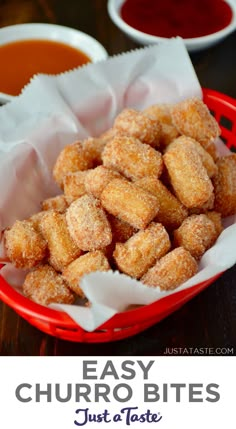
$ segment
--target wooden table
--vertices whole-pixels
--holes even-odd
[[[236,266],[224,274],[221,278],[186,305],[163,321],[142,333],[131,338],[114,343],[100,344],[79,344],[62,341],[46,335],[34,328],[17,315],[7,306],[0,302],[0,355],[160,355],[164,354],[166,348],[171,349],[170,353],[181,354],[190,354],[195,352],[191,348],[202,348],[194,353],[205,354],[231,354],[236,355]],[[33,1],[23,0],[0,0],[0,27],[19,23],[34,22],[54,23],[73,27],[85,32],[99,40],[111,55],[127,51],[137,46],[116,28],[110,20],[106,8],[107,0],[37,0]],[[199,79],[202,86],[220,91],[236,98],[236,57],[235,53],[236,37],[236,32],[224,41],[215,47],[192,56],[192,60]]]

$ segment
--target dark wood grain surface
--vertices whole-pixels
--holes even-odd
[[[74,343],[58,340],[41,332],[30,325],[4,304],[0,303],[0,355],[98,355],[160,355],[165,354],[166,347],[170,349],[170,353],[186,354],[191,353],[222,355],[223,354],[236,355],[236,266],[229,270],[211,286],[179,310],[158,324],[140,334],[128,339],[112,343],[98,344],[88,344]],[[99,40],[111,56],[138,47],[116,28],[110,20],[106,10],[107,0],[0,0],[0,27],[21,23],[34,22],[54,23],[69,26],[85,32]],[[236,98],[236,32],[213,48],[192,55],[192,61],[199,79],[202,86],[217,90]],[[198,347],[198,352],[192,350]]]

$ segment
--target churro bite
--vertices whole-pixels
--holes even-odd
[[[214,160],[215,159],[210,153],[210,151],[206,151],[202,145],[198,142],[195,140],[193,140],[193,141],[198,152],[201,158],[203,165],[205,168],[208,174],[209,178],[213,178],[217,173],[218,169],[216,164]]]
[[[127,241],[124,243],[117,243],[113,255],[119,270],[135,278],[140,278],[154,263],[168,252],[171,245],[168,234],[165,229],[161,224],[152,222],[146,229],[138,232]]]
[[[209,211],[205,213],[208,218],[214,223],[216,234],[216,239],[220,235],[223,230],[222,220],[221,213],[214,211]]]
[[[161,131],[161,127],[160,122],[136,110],[126,108],[116,117],[113,128],[122,133],[128,136],[131,136],[138,139],[143,143],[149,144],[150,146],[157,147],[159,146],[160,135]]]
[[[110,214],[109,214],[108,218],[111,226],[113,239],[116,242],[120,242],[122,243],[128,240],[131,236],[137,232],[137,229],[136,229],[131,225]]]
[[[166,153],[163,157],[165,165],[168,171],[169,177],[175,193],[179,200],[188,208],[198,208],[205,204],[210,198],[213,192],[213,187],[211,181],[203,164],[200,156],[193,142],[188,141],[188,144],[184,141],[185,137],[180,137],[168,146]]]
[[[25,296],[39,304],[44,305],[48,305],[52,303],[57,303],[72,304],[75,298],[73,293],[67,286],[61,275],[54,270],[51,266],[47,265],[40,265],[31,272],[27,274],[23,286],[23,292]]]
[[[159,204],[157,200],[154,196],[132,183],[131,183],[124,179],[114,179],[105,187],[101,195],[101,202],[104,208],[111,214],[118,217],[121,220],[128,223],[138,229],[144,229],[154,218],[157,214],[159,209]]]
[[[109,222],[99,200],[90,195],[85,195],[73,202],[67,210],[66,217],[69,232],[72,238],[78,246],[78,247],[84,251],[89,251],[104,248],[110,244],[112,240],[112,234]]]
[[[218,237],[218,228],[216,228],[214,222],[208,216],[204,214],[198,215],[192,215],[187,218],[178,229],[174,231],[174,242],[177,247],[181,246],[188,250],[195,259],[199,260],[203,255],[215,242]]]
[[[122,174],[128,178],[133,180],[147,176],[159,177],[163,170],[163,162],[161,153],[149,146],[142,143],[137,139],[133,137],[124,137],[120,136],[114,138],[111,142],[107,143],[102,156],[104,166],[115,170]]]
[[[39,212],[34,214],[28,219],[32,224],[34,228],[37,232],[41,233],[41,221],[46,212],[47,211],[41,211]]]
[[[89,156],[87,150],[83,149],[83,144],[80,142],[75,142],[64,147],[64,148],[60,153],[56,161],[55,165],[53,169],[53,176],[57,184],[63,189],[63,181],[66,174],[78,171],[83,171],[88,169],[92,167],[92,162]]]
[[[112,267],[113,265],[114,267],[114,262],[113,253],[115,249],[116,243],[118,242],[122,243],[126,241],[133,235],[138,231],[134,227],[127,223],[108,213],[107,212],[108,219],[111,227],[112,233],[112,241],[109,245],[102,249],[102,250],[107,258]]]
[[[209,177],[210,178],[212,178],[216,174],[218,170],[217,166],[212,157],[203,147],[199,142],[189,137],[184,136],[180,136],[177,140],[174,140],[180,142],[183,144],[188,145],[191,147],[192,143],[194,144],[197,151],[206,170]]]
[[[92,194],[95,198],[100,198],[102,192],[106,185],[113,179],[121,177],[119,173],[102,165],[101,165],[89,171],[85,179],[85,188],[87,193]]]
[[[72,173],[68,173],[64,178],[63,182],[64,186],[64,190],[65,198],[67,203],[67,207],[74,201],[85,194],[86,194],[85,181],[86,177],[89,172],[94,170],[87,170],[85,171],[80,171]]]
[[[86,253],[78,258],[65,268],[62,275],[64,280],[65,280],[70,289],[74,291],[79,297],[84,298],[84,294],[80,286],[80,282],[83,276],[92,272],[101,271],[109,271],[110,267],[109,263],[103,252],[99,250],[94,251]]]
[[[99,138],[103,140],[106,144],[107,143],[112,140],[115,136],[122,134],[123,133],[121,133],[115,128],[109,128],[109,129],[105,131],[105,132],[101,134]]]
[[[86,155],[92,167],[95,167],[101,164],[102,164],[102,158],[101,158],[103,150],[106,145],[107,141],[108,141],[106,137],[104,135],[104,139],[102,136],[97,138],[90,137],[87,139],[83,141],[83,148],[86,153]]]
[[[213,178],[213,182],[215,193],[215,203],[214,208],[216,211],[221,213],[223,217],[225,217],[236,214],[236,154],[231,154],[231,155],[220,158],[217,163],[218,169],[218,174]]]
[[[160,287],[161,290],[171,290],[175,289],[196,274],[198,270],[198,264],[188,251],[182,247],[180,247],[175,249],[168,253],[164,256],[151,268],[147,272],[141,279],[143,283],[149,286],[156,287]]]
[[[160,122],[161,126],[160,135],[160,139],[159,143],[161,148],[164,148],[170,144],[173,140],[179,136],[179,133],[177,129],[173,124],[171,115],[170,111],[171,105],[167,104],[157,104],[149,107],[144,110],[143,113],[148,116],[155,120]]]
[[[183,205],[164,185],[161,181],[153,177],[146,177],[135,181],[135,185],[140,187],[154,195],[158,201],[159,205],[159,210],[155,219],[155,221],[162,223],[168,230],[172,230],[178,228],[186,217],[188,216],[188,210]]]
[[[162,124],[173,125],[171,114],[171,104],[162,103],[160,104],[155,104],[150,106],[143,110],[143,114],[144,114],[161,123]]]
[[[62,271],[67,265],[83,253],[72,239],[69,233],[66,221],[65,215],[51,210],[46,212],[44,216],[41,221],[41,231],[43,236],[47,243],[49,251],[49,261],[53,268],[58,271]]]
[[[55,210],[60,213],[64,213],[66,210],[68,206],[65,196],[66,195],[58,195],[58,196],[50,198],[47,199],[41,202],[41,207],[43,211],[51,210]]]
[[[34,267],[42,261],[46,257],[47,251],[47,244],[42,236],[34,227],[32,222],[28,220],[20,221],[16,220],[12,227],[5,230],[4,235],[4,240],[6,252],[7,256],[14,265],[18,268],[26,269]]]
[[[177,129],[172,125],[165,124],[161,124],[160,146],[160,148],[163,150],[175,139],[179,136],[179,133]]]
[[[213,192],[212,194],[209,199],[209,200],[200,207],[196,207],[189,209],[189,215],[196,214],[201,214],[206,213],[206,212],[214,209],[214,206],[215,196]]]
[[[203,143],[205,144],[201,143],[204,148],[211,156],[215,162],[218,160],[219,156],[216,145],[215,144],[213,141],[209,141],[205,143]]]
[[[218,124],[215,119],[211,114],[209,110],[205,104],[198,98],[194,97],[182,101],[172,106],[171,110],[171,114],[173,123],[181,134],[191,137],[196,140],[200,142],[206,150],[209,143],[214,141],[220,134],[220,129]]]

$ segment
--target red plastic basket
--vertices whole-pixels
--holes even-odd
[[[66,313],[58,311],[42,306],[31,301],[20,294],[16,291],[0,276],[0,298],[31,324],[46,333],[61,339],[77,342],[107,342],[122,339],[136,334],[144,330],[158,322],[176,310],[216,280],[220,274],[208,280],[183,291],[177,292],[154,303],[132,310],[123,312],[116,315],[95,331],[91,333],[87,332],[77,325]],[[222,137],[228,147],[235,151],[236,149],[236,100],[215,91],[207,89],[203,89],[203,94],[204,100],[220,125],[222,133]]]

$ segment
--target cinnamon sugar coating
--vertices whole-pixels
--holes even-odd
[[[64,147],[64,148],[60,153],[56,161],[55,165],[53,169],[53,175],[54,179],[59,186],[63,189],[63,182],[64,178],[67,174],[71,172],[82,171],[86,170],[92,167],[92,162],[87,153],[84,149],[82,143],[78,141],[68,145]]]
[[[213,192],[209,199],[209,200],[205,203],[199,208],[197,207],[189,209],[189,215],[194,214],[203,214],[210,210],[213,210],[214,208],[214,206],[215,196]]]
[[[171,105],[169,104],[158,104],[150,106],[143,111],[144,114],[148,116],[154,120],[159,121],[161,125],[160,135],[160,139],[159,143],[161,148],[164,148],[170,144],[173,140],[179,136],[179,133],[177,129],[173,124],[171,116],[171,111],[170,113]]]
[[[223,230],[222,220],[221,213],[214,211],[209,211],[205,213],[208,218],[214,223],[216,234],[216,239],[220,235]]]
[[[109,222],[99,200],[90,195],[85,195],[73,202],[67,210],[66,217],[69,232],[72,238],[78,246],[78,247],[84,251],[89,251],[103,248],[110,244],[112,240],[112,234]]]
[[[155,221],[163,224],[168,230],[172,230],[179,227],[183,221],[188,215],[188,211],[178,199],[163,185],[161,181],[152,177],[146,177],[135,181],[135,185],[139,186],[149,192],[157,198],[159,205],[159,210],[157,215]]]
[[[76,258],[82,254],[81,250],[72,239],[69,233],[66,221],[65,214],[61,214],[51,210],[46,212],[44,216],[41,221],[41,231],[47,243],[49,251],[49,261],[53,268],[58,271],[62,271],[66,266]]]
[[[159,204],[157,200],[154,196],[124,179],[114,179],[105,187],[101,195],[101,201],[104,208],[111,214],[118,217],[121,220],[128,223],[138,229],[144,229],[154,218],[157,214],[159,209]]]
[[[28,219],[32,224],[34,228],[37,232],[41,233],[41,221],[46,212],[47,211],[41,211],[39,212],[34,214],[29,218]]]
[[[72,304],[75,298],[73,292],[68,288],[61,275],[54,270],[51,266],[47,265],[40,265],[31,272],[27,274],[23,286],[23,291],[25,296],[39,304],[44,305],[48,305],[52,303],[57,303]]]
[[[184,136],[180,136],[177,140],[174,141],[182,142],[182,144],[188,145],[191,147],[192,142],[194,144],[197,151],[200,156],[202,163],[206,170],[209,177],[210,178],[212,178],[216,174],[218,170],[217,166],[212,157],[203,147],[199,142],[189,137]]]
[[[157,287],[159,286],[161,290],[171,290],[175,289],[196,274],[198,269],[198,264],[188,251],[181,247],[175,249],[168,253],[164,256],[151,268],[147,272],[141,279],[142,282],[148,286]]]
[[[58,195],[58,196],[50,198],[47,199],[41,202],[41,207],[43,211],[52,210],[50,209],[55,210],[60,213],[64,213],[66,210],[68,206],[65,196],[66,195]]]
[[[85,179],[85,186],[86,192],[92,194],[95,198],[100,198],[102,192],[106,185],[113,179],[121,177],[119,173],[102,165],[101,165],[89,171]]]
[[[137,232],[137,229],[136,229],[131,225],[110,214],[108,216],[109,222],[111,226],[113,239],[116,242],[120,242],[122,243],[128,240],[131,236]]]
[[[63,278],[66,282],[70,289],[74,291],[76,294],[82,298],[86,297],[80,287],[80,282],[83,276],[92,272],[101,271],[109,271],[110,267],[109,263],[103,252],[99,250],[94,251],[86,253],[78,258],[65,268],[62,274]]]
[[[106,143],[107,143],[113,139],[115,137],[119,135],[126,135],[117,129],[113,127],[106,130],[106,131],[102,133],[99,137],[101,139]]]
[[[178,229],[174,231],[174,242],[177,247],[181,246],[188,250],[195,259],[199,260],[203,255],[215,242],[218,237],[218,231],[215,227],[214,222],[208,216],[204,214],[198,215],[192,215],[186,219]]]
[[[171,114],[171,109],[172,105],[170,104],[165,103],[161,103],[159,104],[155,104],[148,107],[143,110],[143,114],[147,115],[148,116],[157,121],[161,122],[161,124],[172,125],[173,125]]]
[[[85,152],[91,166],[94,167],[98,166],[98,165],[102,164],[102,153],[105,147],[107,142],[107,139],[104,135],[104,138],[101,136],[97,138],[91,137],[83,141],[83,148]]]
[[[137,138],[131,137],[124,137],[120,136],[115,138],[106,145],[102,157],[104,166],[115,170],[122,174],[128,178],[133,180],[147,176],[152,176],[159,177],[163,170],[162,154],[151,147],[140,142]]]
[[[200,142],[206,148],[208,143],[215,140],[220,134],[220,129],[218,124],[215,119],[211,114],[208,108],[199,98],[193,97],[184,100],[172,106],[171,110],[171,114],[173,123],[181,134],[191,137],[196,140]]]
[[[117,265],[121,272],[123,272],[135,278],[139,278],[159,259],[167,253],[171,245],[168,234],[165,229],[161,224],[152,222],[146,229],[138,232],[127,241],[124,243],[117,243],[113,255]]]
[[[65,176],[63,181],[65,198],[67,203],[67,206],[71,204],[74,201],[85,194],[86,194],[85,184],[85,180],[88,173],[94,170],[86,170],[84,171],[80,171],[72,173],[69,173]]]
[[[188,208],[199,208],[207,202],[213,193],[213,187],[203,163],[194,143],[188,141],[186,145],[184,141],[185,137],[180,137],[168,146],[166,153],[163,157],[165,165],[167,168],[171,183],[178,199]]]
[[[6,252],[7,256],[14,265],[18,268],[26,269],[34,267],[46,257],[47,248],[47,244],[42,236],[34,227],[32,222],[28,220],[19,221],[17,220],[12,227],[5,230],[4,235],[4,240]]]
[[[215,203],[214,208],[216,211],[221,213],[223,217],[225,217],[236,214],[236,154],[231,154],[231,155],[220,158],[217,163],[218,169],[218,173],[213,179],[213,183],[215,191]]]
[[[157,147],[159,146],[160,135],[161,131],[161,127],[160,123],[156,120],[136,110],[126,108],[116,117],[113,128],[126,135],[131,136],[138,139],[143,143],[149,144],[150,146]]]

